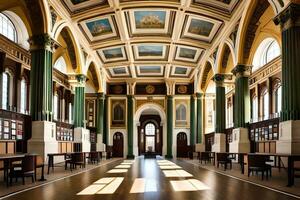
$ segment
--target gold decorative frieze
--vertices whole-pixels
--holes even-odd
[[[265,81],[267,78],[272,76],[281,71],[282,63],[281,58],[279,57],[274,60],[266,65],[262,67],[253,73],[249,79],[249,82],[250,86],[256,84],[256,83]]]
[[[163,99],[158,99],[149,98],[145,99],[140,99],[136,100],[136,110],[137,110],[142,106],[145,104],[149,103],[153,103],[158,105],[162,107],[164,110],[165,108],[165,100]]]

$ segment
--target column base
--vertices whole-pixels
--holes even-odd
[[[215,133],[214,138],[214,144],[212,146],[212,152],[226,152],[226,135],[223,133]]]
[[[74,142],[77,143],[81,143],[82,145],[82,152],[90,152],[91,150],[90,135],[90,131],[87,129],[80,127],[78,127],[74,129]]]
[[[232,153],[249,153],[250,151],[250,145],[248,129],[246,128],[234,128],[232,132],[232,141],[229,145],[229,152]]]
[[[300,120],[289,120],[291,121],[280,122],[279,127],[279,138],[277,142],[276,140],[276,153],[298,154],[300,154],[300,133],[299,135],[300,127]]]
[[[103,135],[101,134],[97,134],[97,140],[96,147],[96,151],[103,151],[103,153],[106,149],[106,146],[103,142],[102,137],[103,139]]]
[[[28,140],[28,153],[34,153],[43,156],[44,162],[47,163],[47,154],[50,153],[58,153],[58,143],[56,139],[56,124],[52,122],[44,121],[33,121],[32,124],[32,136],[30,140]],[[56,159],[56,162],[60,162],[62,160]]]
[[[133,155],[127,155],[127,159],[135,159],[135,156]]]
[[[203,143],[197,143],[195,146],[195,152],[204,152],[205,150],[205,144]]]

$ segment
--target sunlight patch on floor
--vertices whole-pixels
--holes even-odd
[[[189,173],[184,170],[163,170],[163,172],[165,176],[170,178],[179,177],[193,177],[193,175]]]
[[[112,169],[107,172],[108,173],[125,173],[129,170],[127,169]]]
[[[170,181],[173,189],[176,192],[190,191],[194,191],[209,190],[210,188],[206,185],[200,181],[195,179],[190,179],[188,180],[182,180],[174,181]]]
[[[136,178],[131,188],[130,193],[138,193],[153,192],[157,192],[157,184],[156,180],[152,179],[138,178]]]
[[[159,167],[161,168],[160,169],[164,170],[165,169],[181,169],[181,167],[177,165],[164,165]]]
[[[131,168],[131,165],[128,165],[122,164],[117,166],[116,165],[115,169],[127,169]]]
[[[80,192],[76,194],[78,195],[85,195],[104,194],[113,194],[118,188],[124,179],[124,177],[105,177],[107,178],[102,178],[94,182],[94,183],[83,190]]]

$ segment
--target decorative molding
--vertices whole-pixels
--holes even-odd
[[[164,111],[165,109],[165,100],[163,99],[158,99],[148,98],[146,99],[137,99],[136,102],[136,110],[137,110],[142,106],[145,104],[149,103],[153,103],[159,105]]]
[[[252,66],[248,65],[239,64],[231,71],[237,78],[240,77],[249,77],[251,74]]]

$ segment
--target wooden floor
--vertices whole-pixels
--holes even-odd
[[[242,181],[225,176],[196,166],[188,162],[176,160],[171,162],[163,161],[156,159],[149,159],[137,158],[132,164],[128,161],[116,161],[100,167],[68,178],[43,185],[8,197],[7,199],[29,200],[36,199],[58,200],[91,199],[118,199],[122,200],[145,199],[154,200],[159,199],[172,200],[190,200],[194,199],[217,200],[215,199],[230,200],[241,199],[245,200],[256,199],[254,200],[265,199],[279,200],[290,199],[296,199],[296,198]],[[109,173],[119,169],[124,173]]]

